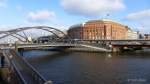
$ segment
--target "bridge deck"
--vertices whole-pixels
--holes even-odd
[[[145,45],[139,44],[112,44],[113,47],[150,47],[150,44]]]

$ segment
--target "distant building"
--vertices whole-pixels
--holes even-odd
[[[150,34],[145,34],[144,37],[144,39],[149,39],[150,41]]]
[[[120,24],[119,23],[108,20],[91,20],[93,21],[89,21],[84,23],[71,26],[68,31],[68,35],[73,39],[86,39],[95,40],[102,39],[106,39],[110,40],[110,39],[114,40],[121,39],[125,39],[127,38],[126,34],[128,30],[127,26]]]
[[[129,28],[128,27],[127,35],[127,39],[138,39],[138,36],[139,38],[138,32],[136,32],[132,30]]]
[[[145,36],[143,34],[139,34],[139,39],[145,39]]]
[[[54,41],[52,42],[57,41],[57,39],[59,39],[57,36],[53,35],[49,36],[44,36],[37,38],[36,42],[39,43],[51,42]]]

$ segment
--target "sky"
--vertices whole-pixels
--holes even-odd
[[[32,26],[42,25],[47,26],[54,27],[61,30],[65,30],[67,29],[72,25],[85,22],[89,20],[91,20],[110,19],[120,23],[128,26],[135,31],[139,31],[143,33],[149,33],[150,35],[150,0],[0,0],[0,31],[6,30],[14,28]]]

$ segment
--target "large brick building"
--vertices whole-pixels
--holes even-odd
[[[106,20],[91,20],[93,21],[89,21],[81,24],[71,26],[69,30],[68,31],[68,35],[73,39],[88,39],[92,40],[101,39],[114,39],[112,40],[121,39],[125,39],[127,38],[127,34],[126,36],[128,29],[128,27],[118,23],[112,21]]]

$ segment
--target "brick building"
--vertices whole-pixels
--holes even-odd
[[[88,39],[92,40],[103,39],[111,39],[115,40],[116,39],[125,39],[127,38],[127,34],[126,36],[128,29],[128,27],[118,23],[112,21],[106,20],[91,20],[93,21],[89,21],[85,23],[72,26],[70,28],[68,31],[68,35],[73,39]]]
[[[69,30],[68,29],[67,33],[69,36],[70,37],[73,39],[83,39],[83,30],[84,24],[79,24],[71,26]]]

